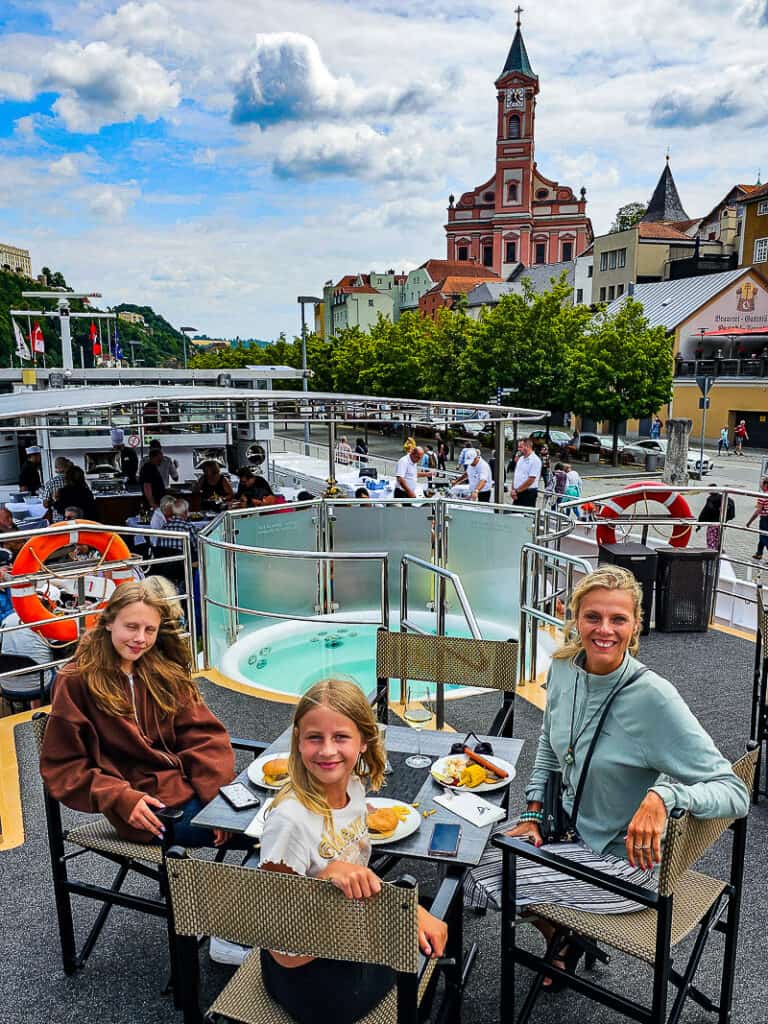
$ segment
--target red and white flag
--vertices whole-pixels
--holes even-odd
[[[39,323],[35,321],[31,334],[32,350],[36,353],[45,354],[45,343],[43,333]]]
[[[89,331],[89,335],[92,346],[92,353],[94,357],[101,357],[102,353],[102,349],[97,328],[94,322],[91,322]]]

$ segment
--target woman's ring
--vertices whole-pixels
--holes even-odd
[[[635,844],[635,848],[643,850],[647,849],[651,849],[650,843],[649,845]]]

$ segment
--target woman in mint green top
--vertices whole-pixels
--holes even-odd
[[[593,752],[578,812],[579,842],[558,844],[557,853],[645,887],[656,887],[655,865],[661,860],[661,843],[669,812],[677,806],[700,818],[737,818],[748,814],[750,794],[671,683],[647,669],[615,697]],[[506,833],[542,845],[539,823],[546,778],[551,769],[563,771],[565,810],[571,809],[586,754],[607,699],[643,665],[635,659],[641,622],[641,590],[634,577],[624,569],[605,565],[584,578],[574,591],[570,604],[571,616],[565,623],[566,642],[555,654],[547,681],[547,701],[533,770],[526,790],[527,808],[517,825]],[[643,909],[637,904],[536,864],[517,860],[517,895],[519,908],[536,903],[556,903],[592,913],[618,913]],[[467,894],[474,905],[499,905],[501,884],[501,853],[494,848],[472,872]]]

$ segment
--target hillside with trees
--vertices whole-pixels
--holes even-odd
[[[150,307],[126,303],[122,303],[113,307],[114,313],[131,312],[142,316],[146,326],[121,320],[117,321],[121,346],[126,359],[132,359],[134,351],[137,360],[142,360],[144,366],[183,367],[184,336],[163,317]],[[130,344],[130,340],[137,343],[133,349]],[[113,332],[113,323],[109,327]]]

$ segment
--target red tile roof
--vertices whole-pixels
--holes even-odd
[[[750,193],[745,197],[744,202],[750,202],[763,198],[768,197],[768,183],[764,185],[752,187]]]
[[[474,288],[477,284],[477,280],[471,278],[455,276],[451,275],[446,277],[441,280],[426,294],[431,295],[439,294],[444,296],[448,296],[459,293],[466,294]],[[501,279],[494,273],[493,278],[499,280]]]
[[[358,286],[347,285],[335,288],[335,294],[357,294],[361,293],[368,294],[379,294],[378,291],[369,285]]]
[[[496,280],[500,279],[499,275],[490,269],[474,263],[431,259],[421,265],[419,269],[425,269],[434,282],[447,276],[462,277],[469,277]]]
[[[693,241],[690,237],[679,230],[670,223],[658,222],[639,222],[638,229],[640,238],[667,240]]]

